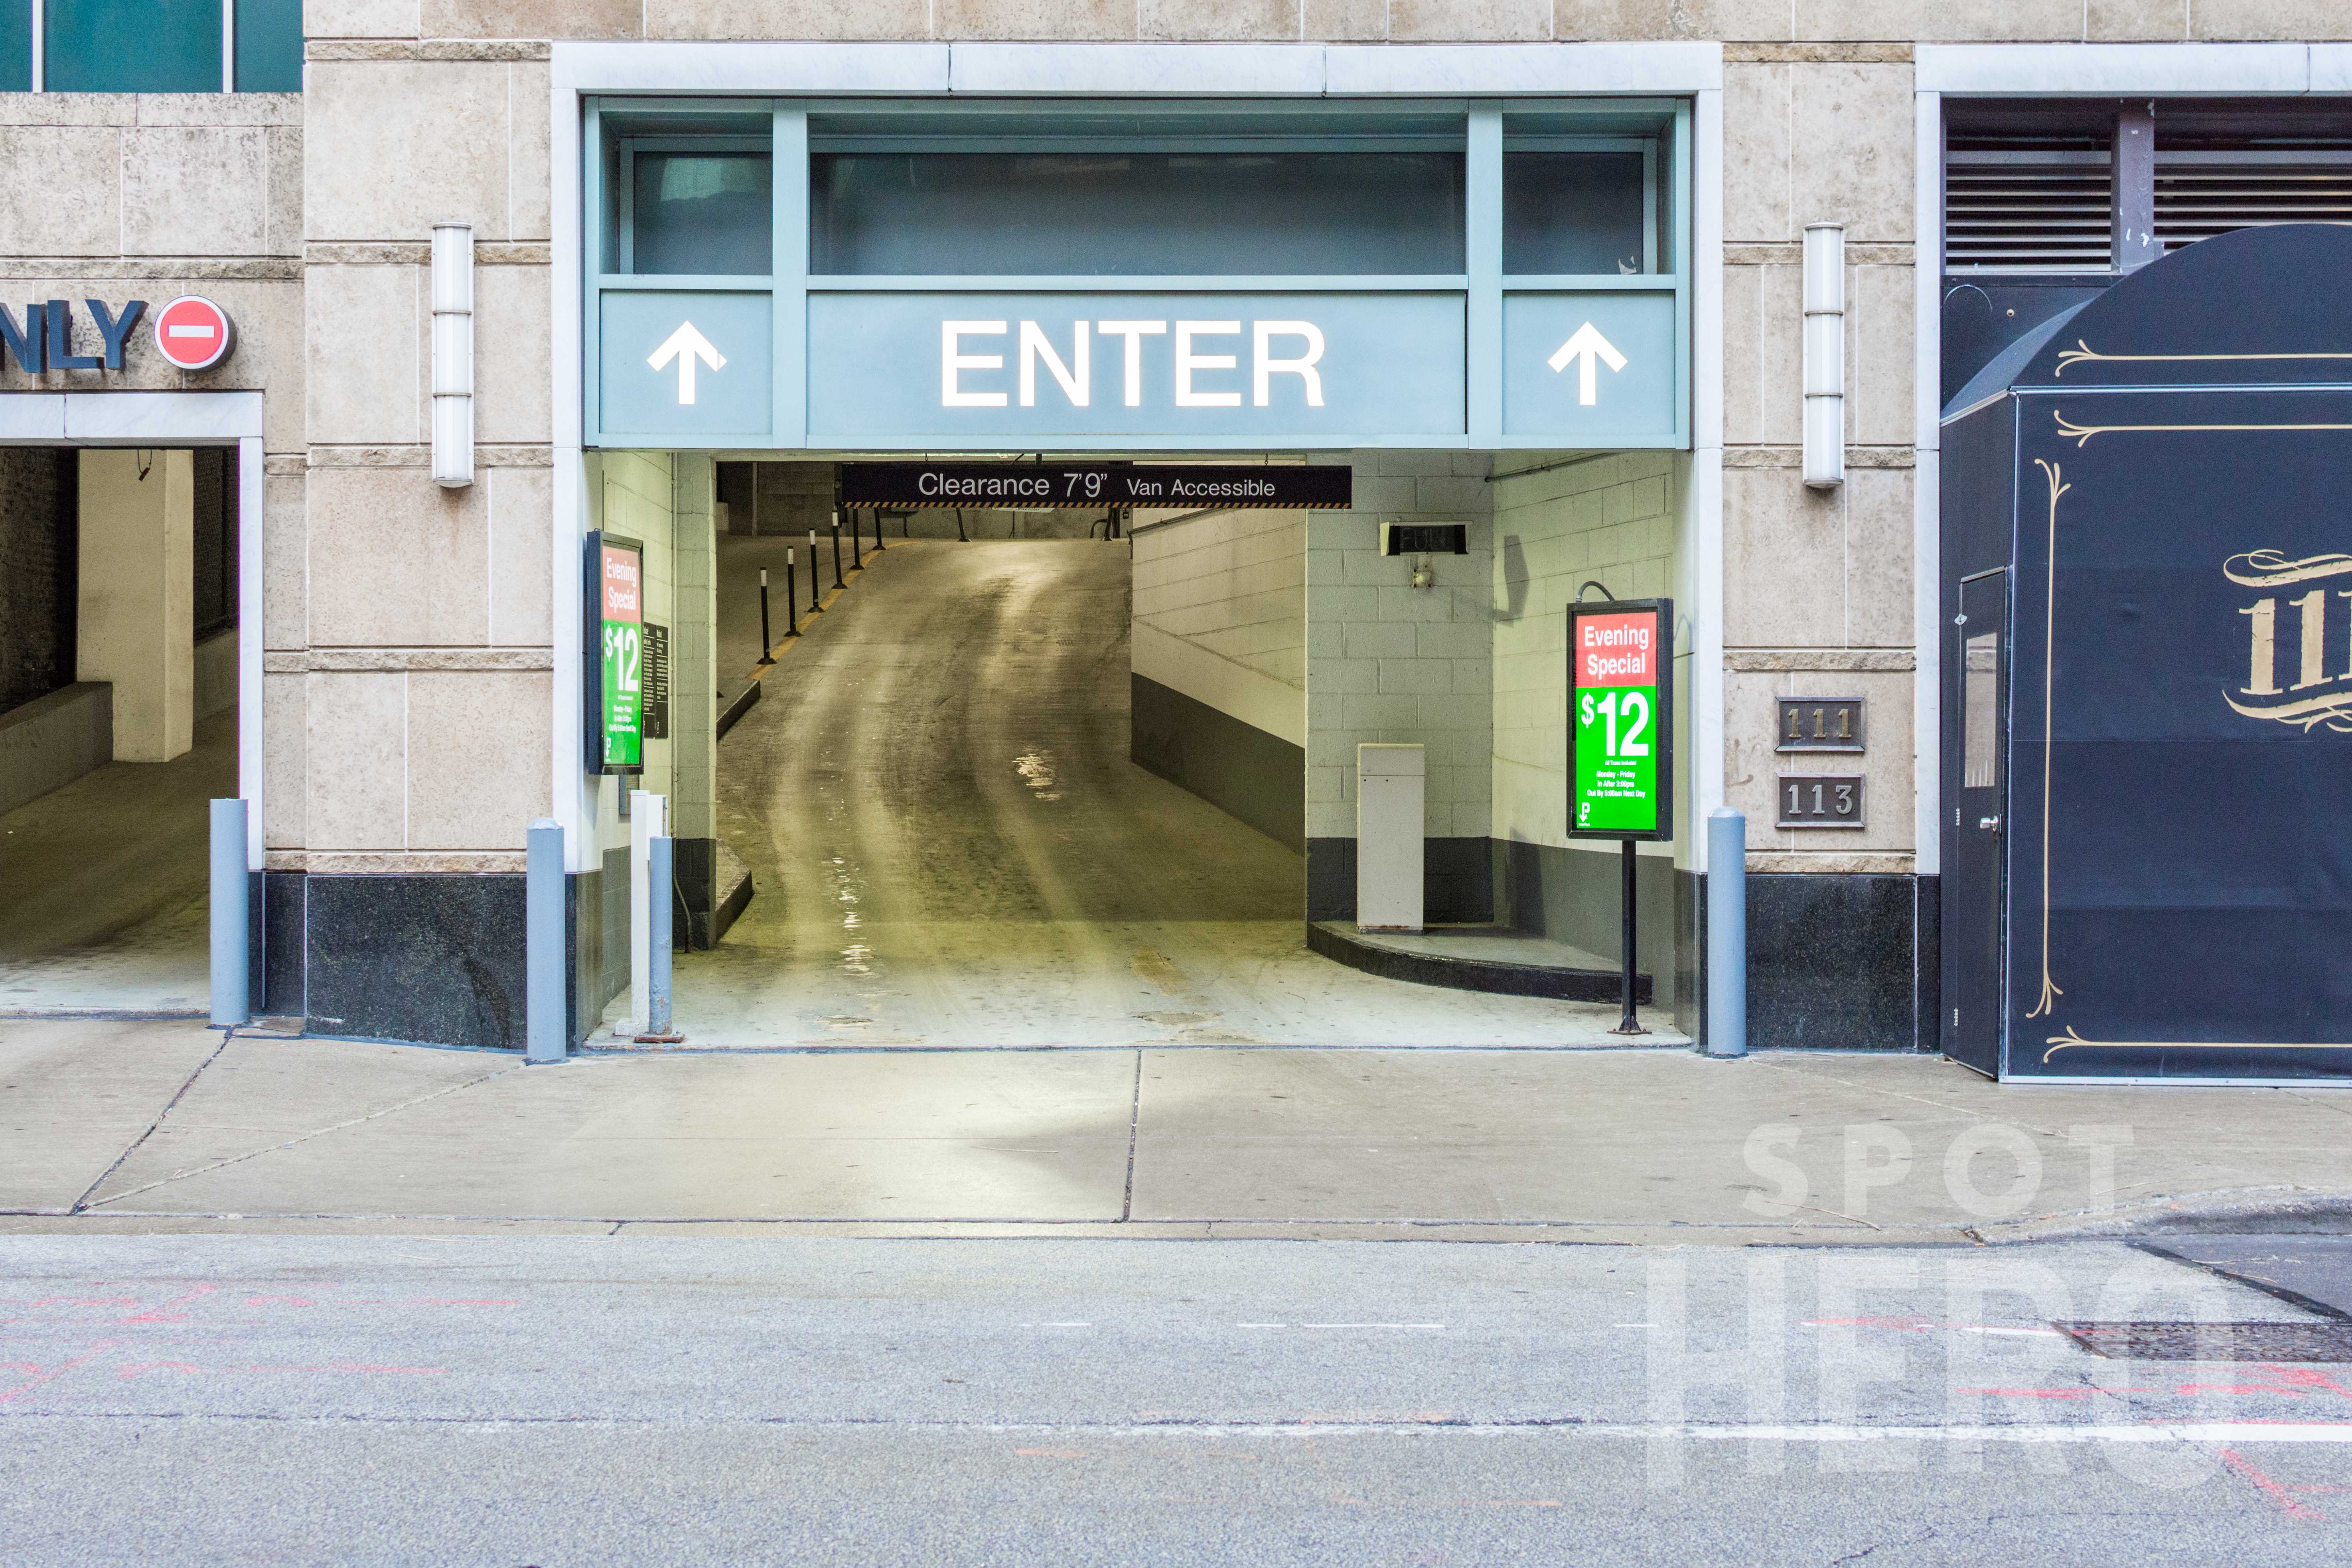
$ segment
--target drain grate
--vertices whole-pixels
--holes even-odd
[[[2208,1322],[2113,1321],[2053,1321],[2053,1326],[2093,1352],[2105,1358],[2170,1362],[2269,1363],[2352,1363],[2352,1321],[2233,1321]]]

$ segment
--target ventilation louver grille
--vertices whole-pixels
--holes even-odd
[[[2106,268],[2112,259],[2110,164],[2105,150],[1982,147],[1949,152],[1946,169],[1946,264],[1951,269],[1991,268],[2061,271]]]
[[[2158,148],[2155,184],[2155,229],[2167,252],[2221,233],[2243,227],[2302,222],[2352,223],[2352,148],[2279,150]]]

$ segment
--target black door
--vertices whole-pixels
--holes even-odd
[[[1990,1076],[1999,1076],[2003,1032],[2003,846],[2006,841],[2010,574],[2003,568],[1962,580],[1958,613],[1947,647],[1943,698],[1948,738],[1946,764],[1958,786],[1945,796],[1954,803],[1942,875],[1945,1016],[1942,1031],[1948,1056]]]

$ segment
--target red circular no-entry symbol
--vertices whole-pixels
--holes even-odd
[[[184,296],[175,299],[157,311],[153,319],[154,340],[160,353],[170,363],[185,370],[203,370],[216,364],[229,353],[233,340],[233,327],[225,310],[209,300],[196,296]]]

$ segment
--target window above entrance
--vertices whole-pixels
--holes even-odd
[[[1689,109],[1679,100],[1175,101],[762,100],[601,97],[586,100],[587,346],[592,445],[965,450],[1445,446],[1672,447],[1686,444]]]
[[[0,91],[146,93],[299,92],[302,88],[302,0],[0,0]]]

